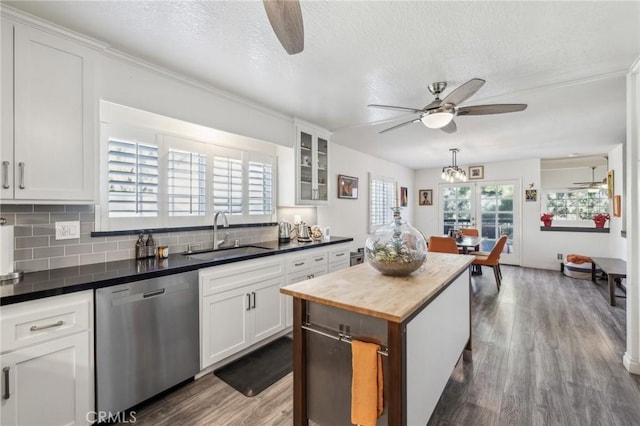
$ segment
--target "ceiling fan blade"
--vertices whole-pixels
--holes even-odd
[[[422,111],[426,111],[432,109],[438,108],[442,103],[443,101],[439,99],[436,99],[429,104],[424,107]]]
[[[446,133],[453,133],[457,131],[457,127],[456,123],[452,120],[445,126],[440,129]]]
[[[369,104],[368,107],[378,108],[383,109],[395,110],[399,111],[416,113],[423,112],[423,110],[408,107],[404,107],[387,105],[373,104]]]
[[[522,111],[527,108],[527,104],[494,104],[490,105],[482,105],[463,107],[457,108],[457,116],[466,115],[482,115],[497,114],[515,112]]]
[[[385,133],[399,128],[407,125],[413,123],[418,122],[421,120],[419,119],[413,119],[408,121],[407,121],[394,126],[383,130],[378,133],[380,134]]]
[[[270,23],[278,39],[289,55],[293,55],[302,52],[304,48],[304,32],[303,19],[299,1],[297,0],[262,0]]]
[[[466,100],[474,94],[485,84],[485,80],[474,78],[465,83],[457,88],[443,99],[441,103],[450,103],[456,105],[460,104]]]

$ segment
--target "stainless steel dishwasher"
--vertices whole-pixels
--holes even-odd
[[[199,372],[199,330],[198,271],[192,271],[162,277],[139,281],[96,290],[96,357],[97,411],[115,413],[127,409],[165,390],[190,378]]]

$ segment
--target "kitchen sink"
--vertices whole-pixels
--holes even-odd
[[[268,248],[257,246],[242,246],[240,247],[224,248],[216,250],[212,250],[189,253],[183,253],[185,255],[198,260],[212,260],[225,259],[244,256],[254,254],[263,253],[273,250]]]

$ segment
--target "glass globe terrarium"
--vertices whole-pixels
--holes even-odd
[[[393,207],[393,220],[388,224],[379,228],[368,237],[365,246],[365,254],[368,261],[373,267],[384,275],[399,276],[408,275],[420,268],[426,259],[426,241],[420,232],[408,224],[401,217],[399,207]]]

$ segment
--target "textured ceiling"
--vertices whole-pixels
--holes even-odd
[[[415,168],[440,166],[450,158],[448,148],[460,147],[459,164],[537,157],[557,157],[573,153],[590,154],[607,151],[613,144],[625,141],[625,72],[640,54],[640,2],[398,2],[337,2],[301,0],[305,32],[305,49],[300,55],[288,56],[275,38],[260,1],[185,1],[3,2],[107,43],[115,48],[287,114],[308,120],[333,131],[335,142]],[[411,116],[365,107],[372,102],[421,108],[433,99],[425,87],[432,81],[447,81],[451,90],[474,76],[488,81],[467,103],[529,103],[529,108],[524,112],[495,116],[457,118],[458,130],[454,135],[428,129],[418,123],[380,136],[377,132]]]

